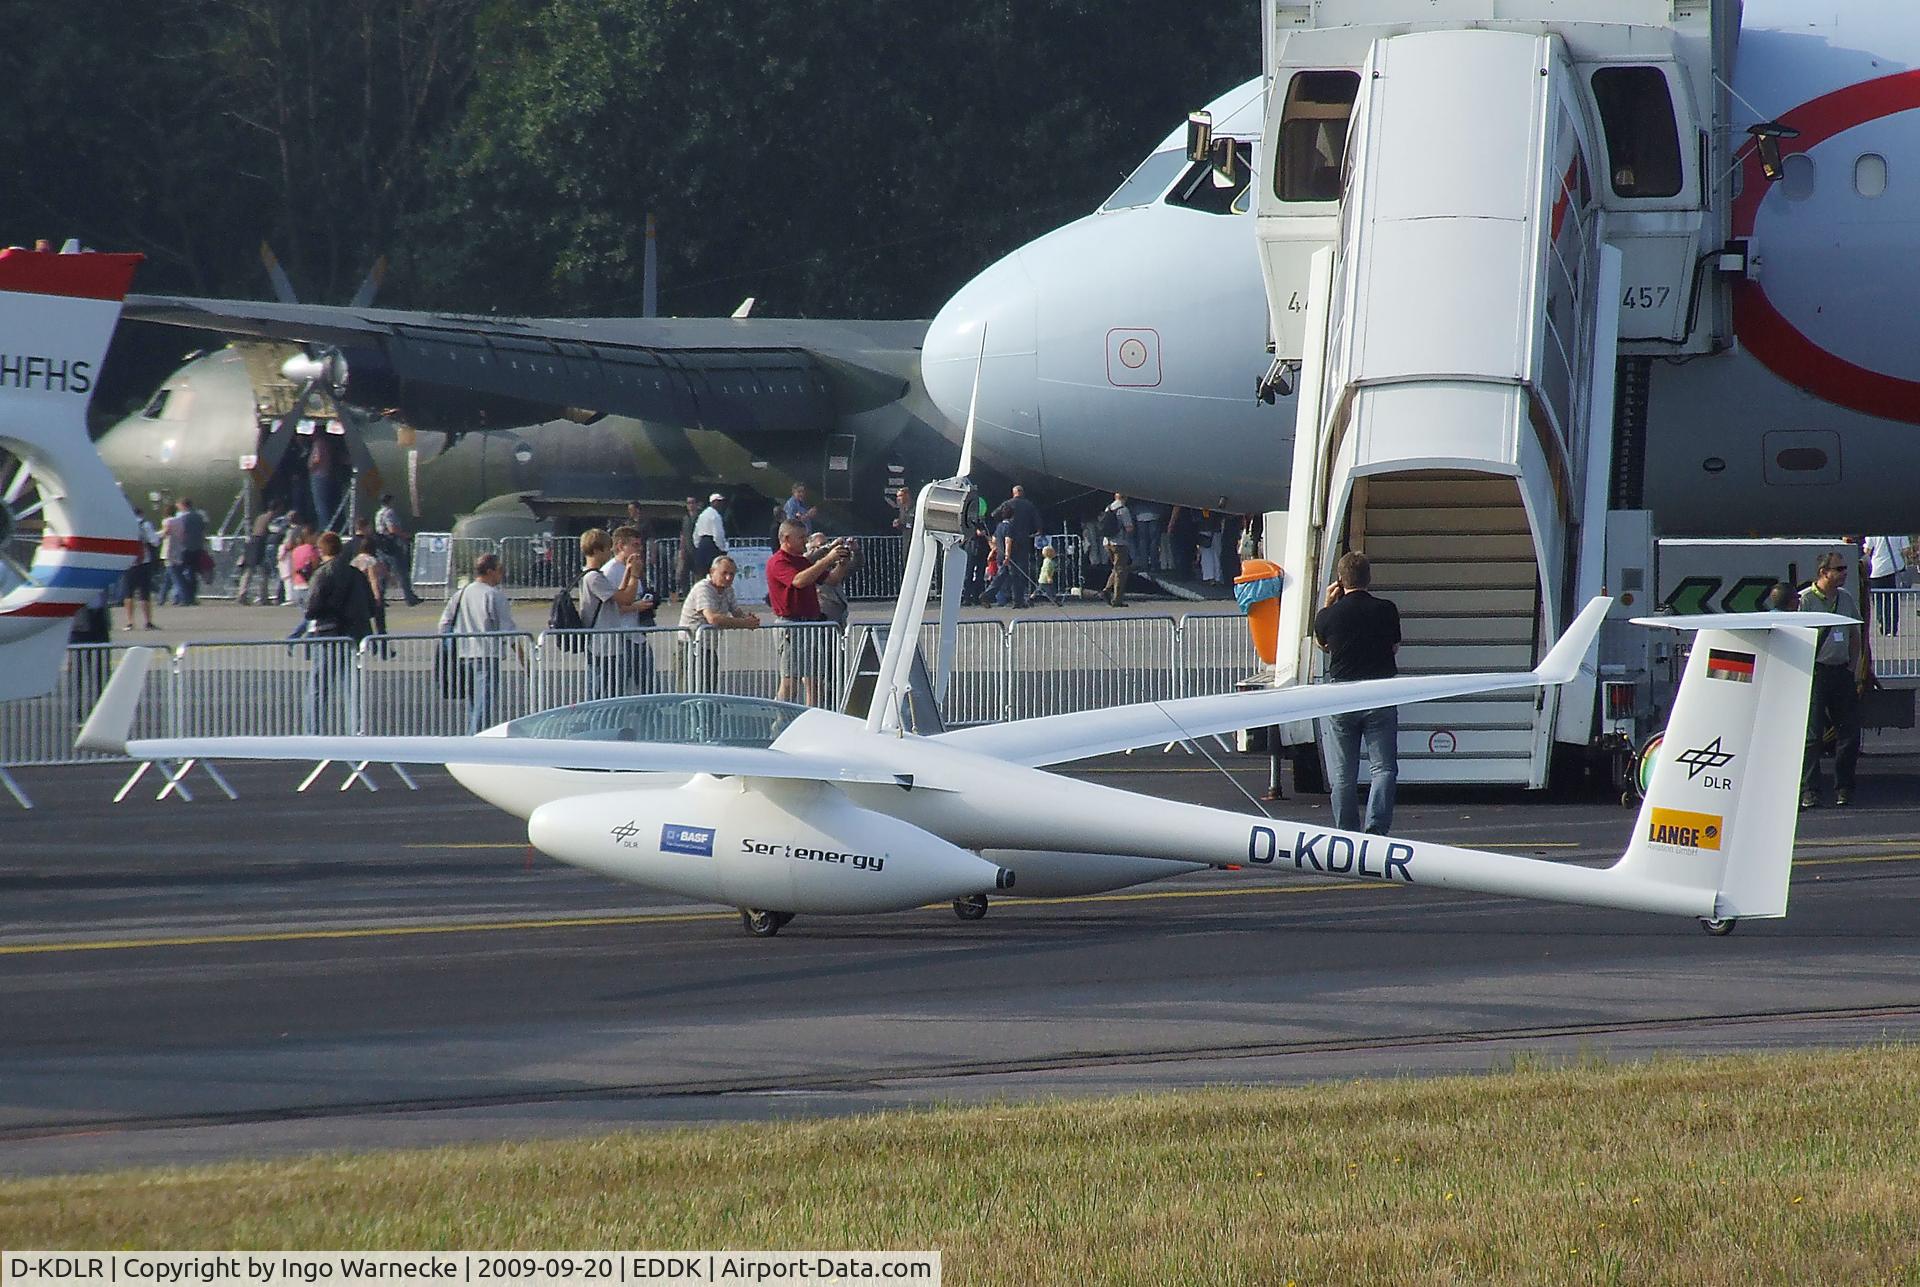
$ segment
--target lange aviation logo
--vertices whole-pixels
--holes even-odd
[[[1705,747],[1689,749],[1674,758],[1676,763],[1688,767],[1688,781],[1693,781],[1706,771],[1720,769],[1735,759],[1736,755],[1722,750],[1722,737],[1717,737]],[[1726,779],[1710,779],[1715,783],[1724,783]]]

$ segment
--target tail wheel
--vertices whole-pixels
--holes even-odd
[[[1736,918],[1701,918],[1701,926],[1706,933],[1712,936],[1723,937],[1732,933],[1738,922]]]

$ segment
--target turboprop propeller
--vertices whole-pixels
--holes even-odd
[[[299,434],[299,428],[320,396],[330,403],[353,470],[368,490],[378,492],[381,482],[377,465],[365,441],[366,415],[346,400],[350,374],[347,356],[337,345],[309,342],[281,365],[280,373],[299,387],[288,410],[278,417],[260,445],[253,477],[263,488],[274,477]],[[262,244],[261,257],[279,302],[295,306],[300,302],[287,275],[270,247]],[[356,292],[348,307],[365,309],[373,303],[386,272],[385,257],[378,259]],[[326,432],[322,425],[315,432]]]

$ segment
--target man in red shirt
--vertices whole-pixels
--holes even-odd
[[[765,570],[769,602],[774,614],[774,624],[781,628],[778,648],[781,678],[776,699],[790,702],[799,686],[806,705],[819,705],[818,678],[826,668],[822,663],[834,631],[824,622],[816,585],[851,556],[851,547],[837,544],[819,559],[810,560],[805,553],[807,530],[802,522],[787,520],[779,526],[779,548],[768,560]]]

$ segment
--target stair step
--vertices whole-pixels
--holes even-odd
[[[1479,476],[1440,479],[1415,476],[1373,476],[1367,480],[1366,503],[1368,509],[1407,508],[1515,507],[1520,499],[1517,482],[1511,479]]]
[[[1501,694],[1481,694],[1474,697],[1412,704],[1398,708],[1399,724],[1402,734],[1418,729],[1424,735],[1438,729],[1480,728],[1485,729],[1531,729],[1534,710],[1534,694],[1526,690],[1516,690],[1513,696],[1518,700],[1498,701],[1493,699]]]
[[[1531,646],[1535,633],[1531,614],[1470,617],[1414,615],[1406,612],[1402,603],[1401,629],[1404,647],[1426,644],[1518,644]]]
[[[1430,589],[1532,589],[1537,577],[1536,565],[1530,557],[1524,560],[1504,561],[1491,560],[1466,563],[1453,562],[1430,564],[1396,564],[1375,570],[1372,590],[1390,597],[1395,590]]]
[[[1533,563],[1536,554],[1531,533],[1452,533],[1429,531],[1386,535],[1370,530],[1364,549],[1373,564],[1376,579],[1385,574],[1385,570],[1399,566],[1443,562],[1469,565],[1488,560]]]
[[[1531,669],[1535,662],[1531,643],[1498,644],[1482,642],[1471,643],[1403,645],[1396,657],[1396,666],[1401,674],[1443,674],[1522,671]]]
[[[1369,507],[1364,517],[1369,542],[1382,536],[1424,533],[1491,534],[1530,534],[1531,530],[1523,507],[1476,507],[1437,508],[1425,507],[1385,508]]]
[[[1521,618],[1530,622],[1535,608],[1536,589],[1530,584],[1499,589],[1447,587],[1402,588],[1390,594],[1376,583],[1375,592],[1392,599],[1400,611],[1403,621],[1411,617],[1433,619],[1482,620],[1500,618]]]

